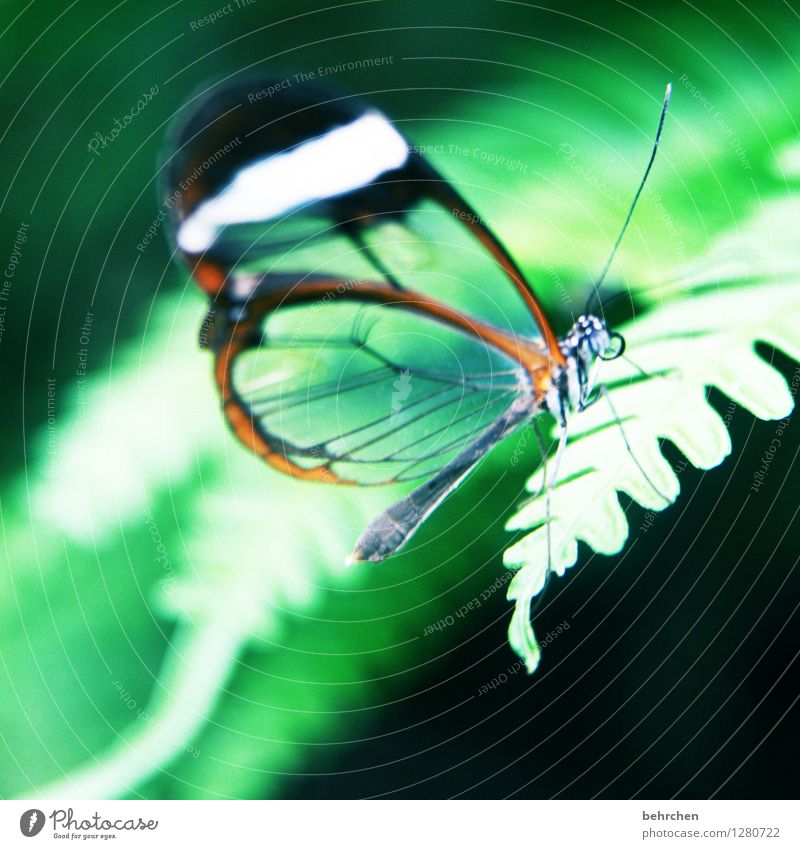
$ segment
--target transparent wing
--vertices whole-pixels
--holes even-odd
[[[335,301],[283,306],[267,313],[249,333],[248,341],[227,366],[238,409],[244,412],[253,428],[280,460],[289,460],[290,468],[328,470],[334,479],[368,485],[428,477],[454,457],[512,404],[528,377],[512,358],[476,337],[415,312],[361,303],[342,297]]]
[[[393,211],[359,215],[355,214],[343,224],[332,218],[311,214],[311,210],[300,210],[280,221],[232,228],[226,236],[226,246],[237,255],[235,276],[257,279],[280,277],[298,280],[321,275],[341,278],[379,280],[397,288],[424,293],[509,332],[518,332],[532,338],[540,337],[540,330],[529,309],[503,268],[474,232],[485,225],[474,213],[423,198],[400,214]]]

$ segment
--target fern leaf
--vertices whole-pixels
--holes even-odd
[[[709,387],[716,387],[737,404],[761,419],[780,419],[790,414],[800,379],[799,367],[788,386],[783,376],[755,352],[755,342],[766,342],[800,361],[800,350],[796,330],[800,314],[800,281],[796,279],[779,284],[753,284],[674,300],[623,328],[634,361],[652,376],[642,380],[632,365],[624,360],[603,364],[602,379],[608,386],[636,462],[628,451],[610,405],[602,401],[572,419],[570,437],[561,466],[560,481],[552,491],[551,569],[560,575],[577,561],[579,540],[603,555],[619,553],[628,538],[628,522],[617,498],[620,491],[649,510],[662,510],[678,496],[680,480],[660,451],[662,440],[671,441],[693,466],[707,470],[720,464],[732,450],[725,422],[706,400]],[[523,508],[507,523],[510,530],[533,529],[504,553],[507,567],[518,570],[507,591],[515,609],[509,631],[510,643],[532,673],[539,663],[539,648],[530,623],[530,602],[543,588],[547,566],[547,541],[544,498],[537,498]],[[528,481],[531,492],[542,490],[542,468]]]

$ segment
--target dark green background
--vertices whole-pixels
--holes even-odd
[[[774,151],[798,138],[800,20],[787,4],[660,3],[645,11],[617,2],[559,3],[553,8],[486,0],[418,4],[385,0],[331,6],[258,0],[199,30],[189,25],[220,6],[207,3],[5,3],[0,56],[2,255],[10,254],[19,223],[31,225],[9,299],[2,345],[2,504],[8,566],[3,577],[0,688],[0,795],[25,796],[102,752],[133,719],[110,682],[120,678],[142,706],[154,692],[176,619],[152,601],[160,575],[144,517],[97,544],[78,544],[29,511],[28,485],[45,474],[46,380],[57,380],[56,438],[74,423],[75,353],[87,310],[94,314],[88,373],[98,387],[120,368],[137,370],[116,351],[152,350],[166,335],[148,330],[163,301],[182,291],[199,328],[203,306],[159,234],[141,255],[135,248],[157,213],[156,160],[166,124],[187,95],[203,82],[249,69],[284,74],[370,57],[392,56],[390,65],[338,73],[330,82],[380,103],[414,141],[483,147],[527,164],[520,174],[445,155],[436,158],[520,258],[563,331],[574,315],[553,283],[558,278],[580,304],[622,217],[613,196],[629,197],[643,165],[666,81],[675,86],[663,153],[615,272],[614,285],[637,285],[703,252],[718,233],[732,230],[759,201],[791,190],[774,166]],[[794,463],[800,440],[795,421],[788,429],[773,474],[788,483],[780,500],[767,490],[741,509],[752,474],[776,427],[737,411],[731,424],[734,457],[712,473],[682,472],[682,498],[643,535],[641,510],[631,506],[632,542],[618,559],[582,554],[580,565],[552,586],[535,623],[540,638],[566,619],[572,627],[548,648],[536,676],[516,675],[495,692],[476,698],[479,688],[515,663],[505,633],[511,610],[502,593],[440,636],[419,638],[425,626],[453,612],[502,574],[503,522],[517,502],[529,468],[509,469],[506,446],[430,521],[412,550],[364,576],[356,594],[328,577],[316,607],[283,605],[279,637],[248,643],[192,745],[129,792],[157,797],[499,796],[788,797],[796,795],[798,531]],[[184,537],[196,533],[190,514],[198,480],[188,477],[147,496],[179,573],[193,575]],[[293,522],[266,490],[261,521],[243,546],[254,570],[269,553],[271,524]],[[95,132],[106,133],[155,84],[158,95],[98,158],[86,148]],[[237,482],[212,483],[234,445],[192,460],[193,473],[225,498]],[[556,154],[561,143],[574,145],[592,176],[584,177]],[[217,410],[184,409],[189,430]],[[291,573],[295,564],[284,553],[270,568]],[[708,112],[693,97],[687,80],[714,105]],[[743,168],[730,136],[740,139],[750,167]],[[187,359],[175,364],[174,381],[185,381]],[[195,350],[198,373],[210,371],[206,355]],[[666,232],[656,193],[676,228]],[[722,112],[729,134],[712,117]]]

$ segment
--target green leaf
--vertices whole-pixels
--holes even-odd
[[[755,351],[756,342],[767,343],[800,361],[797,327],[800,322],[800,273],[786,274],[793,247],[785,237],[798,207],[782,200],[760,211],[739,233],[736,241],[739,267],[765,271],[765,257],[781,282],[730,278],[722,289],[693,291],[692,284],[708,281],[720,255],[730,255],[730,236],[719,240],[708,258],[683,274],[681,292],[668,294],[668,300],[621,329],[633,362],[651,376],[644,378],[631,361],[622,359],[602,364],[601,379],[609,388],[610,404],[603,400],[569,420],[569,438],[555,487],[551,491],[550,531],[552,543],[551,570],[560,575],[577,561],[579,540],[601,554],[612,555],[622,550],[630,530],[617,496],[622,492],[647,509],[660,512],[678,497],[680,465],[672,469],[660,451],[664,440],[672,442],[692,465],[706,470],[721,464],[732,449],[725,421],[708,402],[708,389],[714,387],[760,419],[779,419],[790,415],[800,380],[800,367],[790,383]],[[532,673],[539,663],[539,650],[530,620],[530,604],[543,587],[548,557],[545,497],[539,496],[522,508],[508,523],[508,530],[533,530],[505,552],[505,565],[517,571],[507,594],[516,606],[509,630],[510,643]],[[542,491],[544,469],[539,469],[528,482],[530,492]],[[757,251],[762,260],[747,256],[747,246]],[[769,244],[783,246],[769,255]],[[624,436],[613,411],[623,424]]]
[[[58,416],[33,441],[30,468],[3,490],[0,500],[0,596],[13,602],[0,628],[3,668],[0,677],[0,707],[0,729],[25,769],[8,750],[0,751],[0,790],[5,797],[94,798],[149,794],[158,799],[187,795],[254,797],[281,795],[281,774],[304,770],[323,742],[344,735],[377,705],[401,696],[411,681],[445,656],[440,640],[458,644],[473,625],[460,620],[442,636],[424,631],[497,578],[476,567],[466,572],[441,541],[425,548],[438,568],[421,568],[422,558],[400,554],[389,568],[345,568],[344,559],[361,529],[397,493],[328,488],[279,476],[232,439],[220,412],[207,356],[197,349],[196,334],[205,309],[201,297],[160,296],[142,339],[117,347],[112,372],[99,371],[77,385],[56,389]],[[467,563],[490,563],[502,535],[475,537],[473,524],[462,523],[458,545]]]
[[[4,795],[30,795],[33,783],[38,797],[92,798],[124,795],[185,752],[207,721],[246,644],[261,639],[275,639],[288,610],[305,610],[312,615],[327,584],[351,587],[359,577],[343,563],[354,537],[376,507],[360,497],[330,499],[330,491],[285,480],[267,470],[231,439],[218,408],[208,358],[197,351],[196,332],[202,318],[201,298],[161,297],[142,340],[119,347],[111,375],[100,374],[55,393],[59,416],[33,440],[36,462],[0,499],[0,594],[16,600],[16,614],[3,629],[4,675],[0,677],[0,703],[14,699],[24,706],[3,729],[28,743],[28,769],[23,775],[4,771]],[[96,673],[83,679],[93,663]]]

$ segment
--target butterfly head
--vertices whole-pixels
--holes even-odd
[[[567,409],[580,410],[588,406],[595,382],[596,369],[594,367],[598,360],[613,360],[622,355],[625,349],[625,343],[621,334],[609,330],[604,320],[589,313],[578,317],[567,335],[560,340],[561,349],[566,361],[566,367],[560,374],[553,397],[547,403],[548,409],[557,416]]]
[[[567,358],[573,358],[579,363],[586,368],[590,367],[596,359],[609,360],[616,359],[624,353],[625,347],[625,341],[621,334],[608,329],[604,320],[591,314],[579,316],[568,334],[562,341],[562,347]]]

